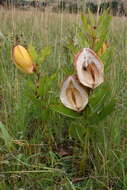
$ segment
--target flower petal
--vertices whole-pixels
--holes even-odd
[[[88,102],[88,94],[85,88],[80,84],[75,75],[71,75],[73,76],[69,76],[64,82],[61,89],[60,98],[61,102],[67,107],[78,112],[84,109]]]
[[[82,85],[86,86],[90,88],[95,88],[101,84],[104,80],[104,75],[103,70],[104,72],[104,66],[103,64],[95,53],[89,48],[84,48],[78,55],[75,60],[75,65],[77,73],[78,78]]]

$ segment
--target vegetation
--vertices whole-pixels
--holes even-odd
[[[35,9],[31,11],[21,11],[13,9],[6,11],[1,9],[0,16],[1,23],[0,44],[0,128],[0,190],[35,190],[62,190],[123,190],[127,189],[127,177],[126,172],[127,168],[126,159],[127,154],[126,127],[127,120],[126,95],[126,86],[127,82],[126,75],[126,63],[127,59],[126,46],[126,37],[127,26],[126,18],[111,18],[108,14],[104,14],[97,22],[98,17],[94,17],[89,11],[89,17],[72,14],[64,14],[44,13]],[[109,43],[109,47],[103,55],[99,55],[105,66],[105,82],[91,93],[89,106],[81,113],[74,112],[61,106],[59,98],[60,90],[62,83],[67,76],[74,73],[73,68],[74,56],[84,47],[90,47],[97,53],[105,41]],[[12,49],[17,43],[27,48],[33,59],[39,72],[31,75],[23,73],[14,66],[12,59]],[[88,107],[97,109],[99,117],[96,114],[91,117],[91,112]],[[110,105],[107,109],[103,109],[106,105]],[[85,119],[88,115],[88,120]]]
[[[99,4],[95,3],[97,2],[92,2],[79,0],[79,4],[75,1],[71,1],[61,0],[57,1],[57,0],[52,1],[38,0],[40,1],[32,0],[0,0],[0,5],[2,5],[6,7],[10,7],[10,8],[14,6],[21,9],[21,8],[30,9],[30,7],[38,8],[39,9],[43,11],[45,11],[45,8],[49,6],[50,4],[51,6],[53,5],[52,11],[55,12],[63,12],[63,11],[71,13],[75,13],[84,12],[88,13],[88,10],[95,14],[99,11],[100,14],[104,12],[104,10],[109,9],[111,14],[114,16],[118,15],[120,16],[124,15],[125,17],[127,14],[127,10],[125,3],[117,0],[107,1],[102,2]],[[55,2],[55,6],[54,4]]]
[[[119,1],[113,0],[115,1],[108,2],[104,2],[100,3],[99,8],[99,13],[102,13],[105,9],[109,9],[111,13],[113,16],[120,15],[127,15],[126,9],[124,3],[123,3]],[[86,8],[87,12],[89,8],[90,9],[92,13],[97,13],[98,9],[98,5],[94,3],[90,2],[89,1],[86,5]]]

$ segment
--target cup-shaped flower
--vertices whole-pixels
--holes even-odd
[[[104,66],[103,64],[95,53],[94,51],[93,51],[89,48],[85,48],[77,54],[75,58],[75,65],[77,73],[78,78],[81,84],[85,86],[93,89],[100,85],[104,80]]]
[[[78,112],[82,111],[84,109],[88,102],[88,94],[86,88],[85,88],[81,85],[77,79],[77,76],[76,75],[72,75],[70,76],[64,81],[61,89],[60,98],[61,102],[65,105],[64,106]]]
[[[18,45],[14,47],[13,50],[12,55],[15,65],[22,71],[29,74],[33,73],[35,69],[35,66],[33,62],[31,57],[28,52],[23,46],[19,45]]]

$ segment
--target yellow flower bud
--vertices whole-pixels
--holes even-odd
[[[35,66],[31,58],[31,57],[28,52],[23,46],[19,45],[18,45],[14,47],[13,50],[12,54],[15,65],[22,71],[29,74],[33,73],[35,70]]]

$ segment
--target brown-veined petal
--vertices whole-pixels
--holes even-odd
[[[87,87],[91,88],[95,88],[101,84],[104,80],[104,66],[102,62],[101,62],[99,58],[95,53],[94,51],[89,48],[84,48],[76,57],[75,61],[75,65],[77,73],[78,78],[81,84]]]
[[[79,112],[83,110],[87,104],[88,102],[88,94],[86,89],[81,85],[77,79],[77,76],[76,75],[72,75],[70,76],[64,81],[61,89],[60,98],[61,102],[65,105],[64,106],[69,108],[75,111]]]

